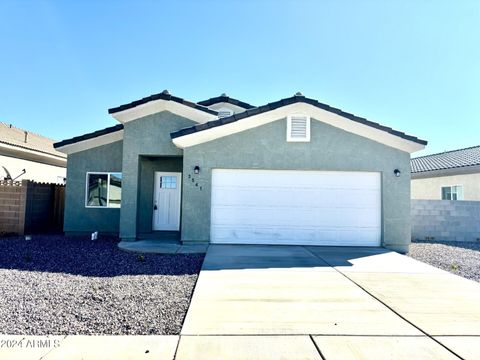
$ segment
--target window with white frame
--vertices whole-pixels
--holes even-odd
[[[287,142],[310,142],[310,117],[306,115],[296,114],[294,115],[289,115],[287,118]]]
[[[85,205],[86,207],[115,208],[119,208],[121,204],[122,174],[123,173],[111,172],[88,172],[86,176],[86,196]]]
[[[461,185],[457,185],[453,186],[445,186],[441,188],[442,196],[442,200],[462,200],[464,199],[463,194],[463,186]]]

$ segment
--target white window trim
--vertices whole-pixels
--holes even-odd
[[[287,139],[286,137],[287,142],[310,142],[310,137],[311,139],[310,133],[311,121],[310,116],[308,116],[304,114],[291,114],[287,116]],[[304,138],[292,138],[291,135],[291,125],[292,117],[305,117],[306,119],[306,137]]]
[[[445,188],[449,187],[450,188],[450,192],[452,195],[452,188],[455,187],[462,187],[462,199],[458,199],[458,192],[457,195],[457,200],[453,200],[451,199],[445,201],[463,201],[464,199],[464,188],[463,184],[456,184],[452,185],[441,185],[440,191],[440,195],[443,201],[443,188]]]
[[[120,172],[115,172],[111,171],[113,172],[88,172],[86,173],[85,184],[85,208],[89,208],[114,209],[120,209],[121,207],[110,207],[110,199],[109,195],[110,185],[110,175],[113,173],[122,173]],[[97,175],[107,175],[107,205],[105,206],[98,206],[88,205],[88,178],[90,174]]]

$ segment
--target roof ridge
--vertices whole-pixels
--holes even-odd
[[[218,111],[212,110],[205,106],[189,100],[172,95],[168,90],[163,90],[162,92],[150,95],[134,101],[115,107],[108,109],[108,113],[112,114],[133,108],[147,103],[151,101],[160,100],[171,101],[176,102],[195,109],[209,113],[213,115],[218,115]]]
[[[480,145],[474,145],[476,146],[471,146],[469,147],[452,150],[445,151],[432,154],[426,155],[421,156],[412,158],[411,160],[421,159],[424,158],[429,157],[446,154],[455,152],[460,151],[467,150],[480,147]]]
[[[226,102],[243,108],[247,110],[252,109],[258,107],[251,104],[235,98],[231,97],[224,93],[223,94],[203,100],[197,102],[198,105],[203,106],[207,106],[207,107],[217,103]]]

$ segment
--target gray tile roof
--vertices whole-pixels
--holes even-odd
[[[133,108],[146,103],[157,100],[164,100],[176,102],[189,107],[206,112],[213,115],[217,115],[219,112],[212,110],[205,106],[186,100],[182,98],[171,95],[168,91],[169,90],[165,90],[160,93],[151,95],[124,105],[108,109],[108,113],[111,114]]]
[[[41,153],[57,156],[62,158],[66,158],[66,155],[54,149],[53,144],[54,140],[48,138],[25,130],[6,123],[0,122],[0,143],[10,145],[22,149],[34,151]]]
[[[125,129],[123,124],[117,124],[117,125],[109,127],[89,133],[78,136],[58,142],[53,145],[56,149],[57,148],[72,144],[82,141],[92,139],[101,136],[105,135]]]
[[[225,94],[222,94],[222,95],[198,102],[199,105],[206,106],[211,106],[211,105],[223,102],[232,104],[241,107],[245,109],[250,109],[255,108],[255,106],[245,102],[230,97]]]
[[[480,165],[480,145],[472,147],[444,152],[415,158],[411,159],[411,173],[417,173],[440,170]]]
[[[170,133],[172,139],[183,136],[206,130],[211,128],[220,126],[235,122],[243,119],[279,108],[288,105],[301,102],[306,103],[327,111],[349,119],[355,122],[359,123],[384,131],[388,133],[423,145],[427,145],[427,141],[418,138],[393,129],[375,122],[370,121],[366,119],[330,106],[326,104],[321,103],[317,100],[305,97],[301,93],[297,93],[294,97],[287,98],[261,106],[246,110],[246,111],[216,120],[210,121]]]
[[[307,98],[300,93],[295,94],[293,97],[287,98],[258,107],[240,101],[229,97],[224,94],[218,97],[209,99],[196,104],[180,98],[173,96],[166,90],[161,93],[157,94],[114,108],[109,109],[110,114],[132,108],[159,99],[173,101],[216,115],[219,115],[216,111],[209,109],[204,105],[222,102],[227,102],[245,108],[246,110],[237,114],[217,120],[214,120],[191,127],[185,128],[171,133],[171,137],[174,138],[215,127],[220,126],[269,111],[287,105],[300,102],[306,103],[336,114],[354,121],[386,132],[391,134],[423,145],[427,145],[427,141],[418,138],[357,116],[319,102],[314,99]],[[123,125],[119,124],[111,127],[58,142],[54,146],[56,148],[93,138],[123,129]]]

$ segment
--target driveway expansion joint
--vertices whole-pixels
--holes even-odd
[[[221,353],[223,359],[238,355],[237,350],[265,352],[271,349],[279,353],[306,352],[316,360],[328,360],[355,354],[359,356],[382,355],[382,351],[414,358],[443,359],[477,359],[478,349],[476,343],[480,336],[476,328],[477,310],[480,289],[443,271],[388,250],[380,248],[240,245],[214,245],[209,247],[195,287],[190,307],[184,322],[178,347],[177,360],[186,359],[185,354],[195,352],[208,356],[210,351],[216,354]],[[464,302],[467,308],[463,311],[454,312],[455,293],[443,300],[442,294],[451,287],[461,294],[463,290],[470,294]],[[446,302],[452,307],[450,315],[438,307]],[[419,284],[423,284],[419,305],[415,300]],[[451,333],[457,336],[430,335]],[[431,309],[430,298],[436,308]]]
[[[317,344],[314,340],[312,335],[309,335],[309,337],[313,344],[319,355],[322,359],[322,360],[326,360],[325,356],[322,353],[322,352]]]
[[[374,295],[369,291],[352,279],[346,274],[338,269],[337,267],[332,265],[326,260],[320,256],[309,250],[308,248],[304,247],[311,254],[324,262],[340,274],[357,286],[374,299],[383,305],[403,320],[411,325],[421,332],[426,336],[444,348],[452,354],[462,360],[466,360],[465,359],[449,348],[431,335],[415,324],[406,318],[390,306],[380,299]]]

